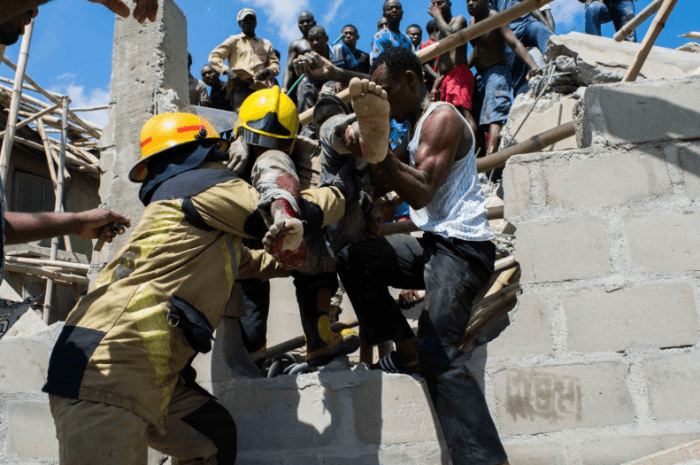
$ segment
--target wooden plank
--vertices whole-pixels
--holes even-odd
[[[655,42],[665,25],[678,0],[665,0],[651,25],[631,65],[628,69],[623,79],[623,82],[634,82],[638,76]]]

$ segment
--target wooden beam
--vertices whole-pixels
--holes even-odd
[[[634,30],[659,10],[664,0],[654,0],[636,16],[617,31],[613,38],[615,41],[620,42],[627,38]]]
[[[680,37],[693,39],[698,40],[700,40],[700,32],[689,32],[687,33],[680,36]]]
[[[632,64],[627,71],[622,82],[634,82],[638,76],[655,42],[665,25],[678,0],[664,0],[662,5],[650,27],[634,59]]]
[[[37,130],[42,140],[43,145],[46,158],[50,174],[54,188],[55,189],[57,185],[57,178],[53,161],[52,154],[52,150],[46,134],[44,126],[42,121],[38,119],[37,124]]]
[[[476,164],[478,173],[485,172],[504,165],[509,158],[516,155],[540,151],[545,148],[555,143],[575,135],[575,127],[573,121],[549,130],[535,136],[525,141],[477,160]]]
[[[39,267],[26,265],[22,265],[5,262],[5,269],[6,271],[37,276],[42,278],[71,283],[88,285],[90,281],[87,277],[73,274],[68,274],[54,271]]]
[[[513,7],[507,9],[473,25],[459,31],[415,53],[423,63],[427,62],[436,57],[465,44],[470,41],[509,23],[514,20],[521,17],[550,3],[555,0],[524,0]],[[313,107],[300,114],[300,124],[303,125],[307,124],[311,121],[313,113]],[[347,88],[336,95],[347,103],[350,99],[350,95]]]

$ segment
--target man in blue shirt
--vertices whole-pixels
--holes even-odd
[[[397,0],[386,0],[383,7],[383,17],[387,19],[387,24],[386,28],[379,30],[374,37],[370,54],[370,60],[372,61],[382,53],[386,48],[395,47],[401,47],[415,51],[411,40],[400,29],[400,25],[403,15],[403,11],[401,3]]]
[[[519,41],[527,48],[536,47],[544,54],[550,37],[554,34],[541,22],[536,19],[532,14],[528,14],[514,20],[509,23],[510,28],[515,34]],[[513,82],[513,91],[515,96],[527,92],[529,88],[526,75],[529,71],[529,67],[521,60],[515,56],[510,47],[506,47],[506,51],[507,59]],[[491,8],[500,12],[515,6],[523,0],[491,0]]]

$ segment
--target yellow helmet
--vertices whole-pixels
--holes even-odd
[[[291,142],[289,150],[290,152],[298,132],[299,120],[297,109],[290,97],[280,92],[280,88],[276,86],[270,89],[264,89],[256,92],[247,97],[240,108],[238,125],[236,129],[236,137],[241,136],[248,144],[271,148],[277,148],[280,140],[287,140]]]
[[[220,138],[213,126],[202,117],[188,113],[164,113],[152,117],[144,125],[141,132],[141,159],[132,169],[129,174],[129,179],[133,182],[143,182],[148,174],[148,163],[167,155],[167,151],[174,147],[180,147],[191,144],[201,144],[204,140],[221,143],[220,150],[225,151],[230,143],[224,139]]]

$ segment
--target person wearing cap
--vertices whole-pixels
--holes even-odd
[[[276,77],[280,72],[280,62],[270,41],[256,36],[257,14],[253,9],[245,8],[238,12],[237,20],[242,32],[241,34],[231,36],[209,54],[209,62],[220,74],[228,76],[228,83],[227,90],[232,92],[232,108],[237,112],[244,100],[255,91],[267,88],[267,80]]]
[[[59,443],[60,464],[147,465],[148,446],[175,458],[175,463],[234,464],[237,452],[236,426],[230,413],[194,381],[196,374],[190,364],[196,354],[210,352],[213,329],[219,324],[237,278],[254,277],[266,279],[289,274],[274,257],[263,251],[252,251],[242,245],[242,238],[261,237],[273,227],[284,229],[289,222],[301,221],[291,213],[290,200],[309,206],[303,218],[310,228],[323,226],[336,221],[352,191],[342,180],[324,188],[299,191],[296,175],[284,166],[277,166],[277,176],[286,182],[280,185],[257,179],[255,189],[224,166],[228,144],[206,118],[188,113],[164,113],[150,118],[141,131],[141,160],[130,170],[129,179],[142,185],[138,194],[146,209],[128,241],[96,278],[93,291],[81,299],[68,316],[51,355],[44,392],[48,392]],[[272,242],[285,242],[286,236],[277,234]]]

